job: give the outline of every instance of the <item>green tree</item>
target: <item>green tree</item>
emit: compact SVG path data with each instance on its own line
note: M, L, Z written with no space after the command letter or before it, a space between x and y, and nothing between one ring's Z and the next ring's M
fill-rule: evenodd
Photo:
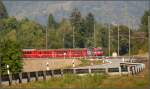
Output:
M89 15L86 16L86 28L87 26L86 31L87 36L93 36L94 28L94 23L95 21L94 16L91 12L87 14Z
M1 22L0 26L1 24L0 33L0 38L6 38L10 40L16 41L17 39L16 34L17 36L17 31L19 24L19 22L14 18L12 17L10 18L11 17L3 19L0 21Z
M8 16L7 10L6 9L3 3L2 4L2 0L0 0L0 19L3 18L7 18Z
M86 28L84 29L86 29L85 34L85 35L87 39L87 47L94 47L94 33L93 35L94 31L94 27L95 21L94 16L91 12L87 14L85 21Z
M56 28L57 24L55 20L53 15L51 13L48 17L48 28Z
M144 32L146 32L146 36L148 37L148 16L150 16L150 11L145 11L144 15L141 17L141 23L140 30Z
M122 55L128 53L129 50L128 50L129 49L129 28L126 26L125 25L121 25L119 27L120 28L119 34L120 34L120 55ZM117 34L117 30L116 31L114 31L113 35L114 34L114 39L117 39L117 36L115 36ZM132 36L132 30L131 30L131 36ZM117 44L117 41L116 41L116 44ZM117 28L116 26L115 28ZM115 29L114 29L115 30ZM117 47L116 47L117 48Z
M80 31L82 20L82 19L80 11L76 8L72 10L74 11L71 13L70 20L71 25L74 29L75 43L75 47L79 47L77 48L81 47L80 44L82 42L80 38L81 34L80 35Z
M48 29L48 38L47 36L48 42L48 47L49 49L53 49L62 48L63 47L62 44L61 38L57 31Z
M1 72L2 74L6 74L8 69L7 70L6 66L9 65L9 69L11 73L14 73L21 72L22 68L21 56L21 52L20 45L14 41L9 40L5 39L1 39L0 42L0 48L1 46L0 51L1 56L0 54L1 64Z
M20 43L21 47L21 48L30 49L28 48L38 49L45 48L45 36L44 29L41 25L31 21L27 20L22 20L20 23L17 33L18 35L18 42Z
M72 42L73 44L72 39L72 32L73 34L70 22L66 19L63 18L59 25L58 30L58 35L59 33L61 43L63 48L72 48L73 45Z

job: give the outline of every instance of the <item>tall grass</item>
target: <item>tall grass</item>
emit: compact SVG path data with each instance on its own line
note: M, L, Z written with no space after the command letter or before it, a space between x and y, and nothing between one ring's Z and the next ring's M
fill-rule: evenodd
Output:
M10 86L12 88L97 88L99 85L100 87L100 85L105 78L106 80L106 76L102 74L95 74L91 75L89 74L81 76L72 74L65 74L64 77L55 77L48 79L50 80L44 81L33 82L26 84L21 84Z

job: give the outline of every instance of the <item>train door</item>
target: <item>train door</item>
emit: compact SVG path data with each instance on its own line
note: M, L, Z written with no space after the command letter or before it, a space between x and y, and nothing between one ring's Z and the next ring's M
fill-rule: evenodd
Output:
M93 53L92 49L88 48L87 50L87 54L90 59L93 55Z

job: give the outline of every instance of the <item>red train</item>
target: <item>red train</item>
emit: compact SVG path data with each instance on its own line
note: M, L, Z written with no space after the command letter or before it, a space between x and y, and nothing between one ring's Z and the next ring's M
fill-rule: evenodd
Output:
M85 57L94 56L98 57L103 55L103 52L101 48L93 48L91 49L84 48L80 49L49 49L45 50L41 49L42 50L32 49L23 49L22 52L23 53L22 56L24 58L78 58Z

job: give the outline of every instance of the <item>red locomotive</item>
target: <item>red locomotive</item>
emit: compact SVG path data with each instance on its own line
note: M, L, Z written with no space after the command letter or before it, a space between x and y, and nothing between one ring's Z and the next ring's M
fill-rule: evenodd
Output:
M103 55L103 52L101 48L93 48L91 49L84 48L80 49L46 49L48 50L44 49L46 50L40 49L42 50L34 49L23 49L22 52L23 53L22 57L25 58L78 58L85 57L94 56L98 57Z

